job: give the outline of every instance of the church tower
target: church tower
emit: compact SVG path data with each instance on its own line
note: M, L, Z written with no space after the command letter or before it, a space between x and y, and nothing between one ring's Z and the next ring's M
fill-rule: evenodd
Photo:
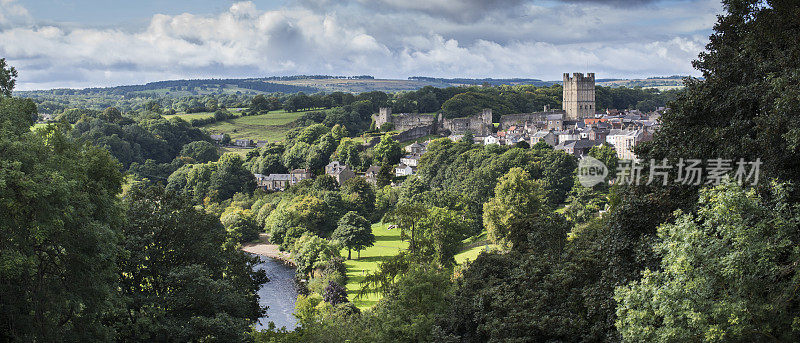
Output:
M575 73L570 77L569 73L563 73L563 110L567 112L565 119L570 120L574 120L593 117L596 111L595 104L595 73L589 73L585 76L581 73Z

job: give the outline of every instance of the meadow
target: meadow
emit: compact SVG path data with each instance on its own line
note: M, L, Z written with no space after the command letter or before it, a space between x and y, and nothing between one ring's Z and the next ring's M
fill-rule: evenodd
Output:
M240 117L224 121L220 121L202 126L200 127L210 134L219 134L226 133L230 135L232 139L241 139L264 140L271 142L283 140L287 131L290 129L289 125L307 111L291 112L287 112L283 110L277 110L265 114Z
M352 252L352 260L346 260L347 274L348 279L347 286L348 297L352 303L361 309L366 309L377 303L381 296L377 294L373 294L360 298L355 298L361 287L360 283L364 278L367 273L377 270L378 266L378 262L384 261L397 254L402 250L408 248L408 243L400 240L400 230L396 228L389 230L390 224L382 223L379 222L372 225L372 230L376 240L373 246L361 251L360 259L355 251ZM342 256L347 256L347 249L342 250Z
M370 294L361 298L356 297L365 275L378 269L378 263L385 261L408 247L408 242L400 240L400 229L396 228L389 230L391 224L378 222L372 225L372 231L376 238L376 242L373 246L361 251L360 259L357 252L353 251L351 260L345 260L348 281L346 287L349 300L360 309L364 310L373 306L383 297L377 294ZM454 257L459 265L475 259L483 251L495 248L494 244L489 244L484 234L463 241L465 248ZM348 252L344 248L341 253L345 258Z

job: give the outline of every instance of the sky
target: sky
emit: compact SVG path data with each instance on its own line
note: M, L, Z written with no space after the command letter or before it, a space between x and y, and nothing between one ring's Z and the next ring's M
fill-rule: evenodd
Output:
M594 72L598 78L632 78L675 75L698 75L690 63L703 50L722 7L719 0L265 0L241 1L207 0L136 1L88 0L0 0L0 55L19 71L17 90L95 87L134 84L173 79L262 77L307 74L344 75L372 75L378 78L406 78L412 76L485 78L531 78L557 81L564 72Z

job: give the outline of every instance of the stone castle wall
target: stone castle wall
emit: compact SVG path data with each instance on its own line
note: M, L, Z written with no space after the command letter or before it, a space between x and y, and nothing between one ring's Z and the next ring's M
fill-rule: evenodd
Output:
M429 125L425 126L420 126L405 130L391 138L397 141L402 143L408 141L424 137L425 136L433 134L433 125Z
M390 122L394 124L394 130L404 131L421 126L428 126L436 123L436 117L433 115L427 115L404 113L392 115L390 108L380 108L378 115L373 115L373 119L375 120L375 127L378 128L386 122Z
M477 136L485 136L491 134L493 130L491 109L484 109L482 113L466 118L443 119L441 115L437 116L431 115L409 114L392 115L390 108L381 108L378 114L372 115L377 129L385 123L389 122L393 123L395 129L404 132L413 130L414 133L409 135L415 135L422 131L426 132L424 135L447 131L451 134L463 134L470 132ZM418 128L426 128L423 130L414 130Z
M500 130L506 130L513 126L537 126L535 127L546 126L547 116L557 114L563 115L566 113L562 110L551 110L551 111L527 113L503 115L500 119Z
M449 131L452 135L462 135L468 132L472 133L475 136L487 136L493 132L492 115L492 109L484 109L482 113L471 117L462 118L446 119L442 120L441 128L445 131Z

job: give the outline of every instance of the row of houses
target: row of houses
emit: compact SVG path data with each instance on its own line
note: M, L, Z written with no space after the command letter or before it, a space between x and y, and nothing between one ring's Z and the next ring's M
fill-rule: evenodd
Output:
M272 191L277 191L284 190L291 186L295 185L301 181L313 178L313 175L309 169L295 169L287 174L271 174L267 175L259 174L254 174L257 182L257 186L262 189Z
M253 140L244 138L246 139L236 139L231 141L231 145L244 148L251 148L262 147L268 144L268 140ZM222 144L224 140L224 134L213 134L209 136L209 137L218 144Z
M652 139L652 133L658 129L660 112L646 114L636 111L620 112L613 110L614 112L592 118L586 118L579 120L564 120L562 115L558 114L548 115L543 121L527 122L516 125L511 125L491 135L474 138L475 143L484 144L513 145L523 142L533 145L543 142L559 150L578 156L586 155L591 148L606 143L615 147L619 159L636 159L633 149L639 143ZM461 136L451 136L451 140L461 139Z
M282 191L304 180L313 179L313 173L307 169L295 169L287 174L271 174L267 175L259 174L254 174L257 181L258 188L270 191ZM337 161L333 161L325 166L325 173L331 176L341 185L347 180L356 176L355 172L347 166Z

